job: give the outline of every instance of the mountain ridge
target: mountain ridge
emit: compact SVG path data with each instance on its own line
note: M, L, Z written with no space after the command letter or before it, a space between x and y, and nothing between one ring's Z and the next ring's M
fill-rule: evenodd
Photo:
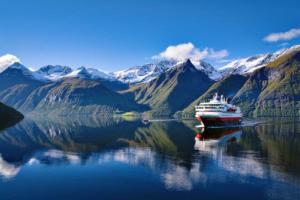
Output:
M117 81L130 84L136 84L148 82L159 76L160 74L185 61L178 62L167 60L161 60L151 63L130 67L124 70L107 73L95 68L87 67L89 68L81 67L73 70L71 67L59 65L46 65L36 70L28 69L32 74L38 78L50 81L56 81L68 77L75 77L82 72L86 70L85 74L90 76L88 78L95 79L99 78ZM300 45L295 45L288 48L284 48L271 53L265 53L243 58L235 59L220 67L216 68L204 60L200 60L199 63L193 63L197 69L206 73L213 80L219 80L230 74L249 74L271 62L282 55L291 51L299 49ZM3 71L16 63L21 64L19 59L15 56L8 54L0 57L0 74L2 69Z
M270 55L253 56L250 61L263 58L264 65L259 67L250 73L232 73L216 78L219 74L214 67L205 62L200 62L197 66L189 60L177 63L159 72L148 81L135 84L126 84L116 79L111 75L107 76L100 71L95 71L95 69L82 67L74 70L66 66L46 66L35 72L17 61L6 68L0 75L0 101L25 113L44 113L68 115L75 114L109 115L120 114L128 112L143 113L156 116L166 116L182 114L192 115L194 106L201 101L210 97L215 91L231 97L233 103L241 107L244 114L248 116L287 116L300 115L298 104L300 104L300 89L299 60L300 45L276 53L277 57L270 62ZM40 74L64 77L57 79L49 80ZM151 72L157 66L145 66L145 72ZM211 78L215 76L216 80Z

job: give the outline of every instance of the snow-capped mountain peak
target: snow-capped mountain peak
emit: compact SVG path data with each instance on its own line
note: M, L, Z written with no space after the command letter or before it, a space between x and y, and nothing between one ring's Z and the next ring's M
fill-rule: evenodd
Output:
M63 75L62 78L66 78L70 77L75 78L86 78L88 79L92 77L91 75L85 67L81 67L77 69L68 74L67 73L64 77Z
M263 67L277 58L285 54L293 51L300 50L300 45L296 45L289 48L284 48L277 51L273 53L258 54L258 55L248 57L239 59L236 59L228 63L224 66L220 68L219 67L220 72L224 75L233 74L246 74L251 73L260 68Z
M162 73L171 67L175 64L175 62L164 60L157 63L150 63L148 64L135 66L128 69L115 72L111 74L117 79L123 82L130 83L139 83L151 81L153 79L157 77Z
M87 68L88 73L91 74L91 78L94 79L103 79L112 81L116 80L115 77L109 74L94 68Z
M21 70L24 75L29 76L35 79L47 82L48 81L56 81L65 78L75 78L90 79L94 80L99 79L103 79L111 81L115 81L117 80L122 82L135 84L140 83L148 82L156 78L162 73L179 65L187 61L175 62L176 61L162 60L157 62L134 66L125 70L109 73L93 68L89 68L81 67L74 70L67 66L55 65L49 65L42 67L38 70L33 70L22 65L17 57L13 55L7 54L0 57L0 74L9 68ZM273 53L258 54L258 55L237 59L231 61L225 65L218 69L215 68L207 62L202 60L198 62L189 61L194 65L196 69L202 71L208 75L211 80L218 80L227 75L232 74L246 74L251 73L257 69L265 66L277 58L288 53L295 51L300 51L300 45L296 45L289 48L281 49Z
M66 75L72 72L73 71L70 67L66 66L56 65L48 65L43 67L42 67L36 72L38 73L46 78L47 78L54 81L60 79L61 77Z
M10 54L6 54L0 57L0 73L4 71L8 67L17 62L20 63L20 60L15 56Z
M197 69L201 71L202 71L208 75L210 79L215 80L219 80L222 76L222 74L216 69L211 65L208 63L204 61L198 61L200 62L195 65L196 64L194 64L196 68Z
M272 61L276 56L272 54L266 53L268 54L261 54L244 58L234 60L230 62L224 66L219 69L223 74L245 74L250 73L262 67L266 64Z
M187 61L182 61L178 62L172 61L164 60L157 63L151 63L143 65L137 66L132 67L126 70L119 71L112 73L115 78L123 82L137 84L137 83L141 83L148 82L159 76L162 73ZM220 79L222 74L211 65L204 61L199 61L201 62L194 63L192 62L196 69L202 71L208 75L211 79L216 80Z
M92 79L104 79L112 81L117 79L112 76L104 72L97 69L92 68L80 67L74 70L67 66L55 65L48 65L43 67L36 71L38 74L52 81L57 81L64 78L73 78Z
M66 75L61 77L62 78L66 78L71 77L75 78L90 79L94 79L92 80L99 79L103 79L111 81L116 80L114 77L104 72L94 68L92 68L81 67L77 69Z
M3 72L4 73L12 69L18 70L20 72L25 76L30 78L44 82L48 82L49 80L40 74L35 71L33 71L29 69L22 64L18 62L16 62L6 68Z

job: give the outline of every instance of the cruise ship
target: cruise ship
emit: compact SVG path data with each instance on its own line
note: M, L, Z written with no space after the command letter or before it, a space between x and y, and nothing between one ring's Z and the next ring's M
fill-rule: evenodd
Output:
M236 124L240 124L242 120L242 113L239 107L233 105L227 102L227 100L223 95L219 96L218 96L217 92L212 99L207 102L203 102L201 103L197 106L195 106L195 115L196 119L202 124L199 126L220 126Z

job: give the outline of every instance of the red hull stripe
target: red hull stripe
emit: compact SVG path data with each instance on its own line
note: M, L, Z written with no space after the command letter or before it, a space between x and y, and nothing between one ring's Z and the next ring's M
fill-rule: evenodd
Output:
M234 121L240 121L241 119L241 117L228 117L212 118L205 118L201 117L200 120L198 117L198 120L207 121L221 122Z

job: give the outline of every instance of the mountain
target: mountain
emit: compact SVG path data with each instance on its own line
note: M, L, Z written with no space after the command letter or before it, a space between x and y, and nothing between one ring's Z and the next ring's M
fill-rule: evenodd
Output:
M97 69L91 68L87 68L88 73L91 74L91 78L94 79L102 79L112 81L117 81L117 79L113 76L109 74L104 72Z
M0 130L4 129L5 128L9 127L15 124L21 120L23 119L23 115L19 112L12 108L0 102Z
M202 71L209 76L209 78L213 80L217 80L221 79L223 75L222 74L221 72L208 63L204 61L201 61L200 59L199 63L194 64L195 68L201 71Z
M105 86L102 82L96 80L82 79L72 78L68 78L55 83L55 85L52 84L51 89L47 91L45 95L37 105L34 111L38 111L44 113L64 115L76 114L95 115L103 114L104 115L122 112L137 110L142 109L142 106L137 105L133 99L127 98L127 96L123 95L111 90ZM42 87L44 88L50 85L48 85Z
M104 85L109 89L115 91L121 90L128 89L128 84L122 82L114 78L114 77L96 69L90 68L81 67L64 76L62 78L67 79L65 78L70 78L90 80L95 80L102 83Z
M37 88L48 83L44 78L42 78L34 72L31 71L21 64L19 63L15 63L10 66L4 71L0 75L0 100L4 103L18 110L26 100L27 96L33 91Z
M300 116L300 69L300 46L295 46L286 50L279 56L265 66L261 67L253 72L244 76L237 74L232 74L213 84L204 94L199 96L196 100L185 108L182 112L177 112L178 116L184 116L186 115L191 116L194 111L194 106L203 100L211 98L213 93L217 92L226 96L230 96L232 103L241 107L242 111L245 116Z
M1 74L9 73L13 73L18 74L25 77L29 79L45 82L48 82L49 80L40 74L35 71L31 70L22 64L18 62L16 62L6 68Z
M197 98L200 95L206 91L214 82L214 81L209 78L207 74L202 71L197 70L190 60L184 62L175 66L159 75L158 77L149 82L132 87L123 93L134 95L136 101L140 104L148 105L151 109L150 113L154 115L170 115L175 113L175 112L184 108Z
M227 71L219 71L206 62L193 63L189 60L175 64L164 60L156 64L150 64L139 66L114 74L108 74L97 69L81 67L75 70L65 66L55 65L50 65L43 67L36 71L31 70L18 62L5 66L15 57L8 57L2 62L4 71L0 75L0 101L24 113L37 112L45 114L84 114L99 115L129 112L144 112L148 114L169 116L174 114L190 116L193 112L194 106L204 99L208 99L216 92L231 98L233 103L241 107L244 115L253 116L299 116L300 90L299 60L300 44L290 48L281 50L271 54L262 54L237 61L226 68Z
M287 48L281 49L273 53L271 53L261 54L244 58L234 60L225 65L220 68L219 69L220 73L224 76L231 74L248 74L253 72L256 70L261 68L265 66L279 57L284 54L300 48L300 45L296 45L289 48Z
M233 102L240 105L245 114L256 116L299 116L300 102L300 70L299 72L300 64L300 45L299 48L294 48L288 51L264 67L252 74L241 89L233 99Z
M37 72L39 74L45 78L50 80L53 81L58 81L64 79L70 78L74 78L92 80L96 80L100 81L104 84L109 88L113 90L120 90L127 89L128 85L121 82L116 79L112 76L108 74L97 69L81 67L73 71L70 67L57 65L55 66L49 65L39 69Z
M48 65L43 67L41 67L38 71L37 69L37 73L46 78L50 80L55 81L72 72L73 71L70 67L66 66L56 65Z
M145 64L146 65L136 66L132 67L126 70L125 70L114 72L112 74L115 78L123 82L133 84L145 83L150 81L156 78L161 74L172 68L177 65L179 65L185 62L186 61L179 62L163 60L157 63ZM221 73L211 65L208 63L204 61L199 61L199 63L193 63L196 69L205 73L213 80L217 80L221 78L222 77L222 73Z
M30 70L20 63L15 63L8 67L4 72L0 73L0 100L5 103L25 113L31 112L35 110L43 111L38 108L42 108L46 111L59 107L64 108L61 113L66 113L68 108L76 106L78 109L72 109L74 113L83 113L86 107L95 108L89 112L93 113L98 113L108 108L109 112L117 110L128 110L136 108L136 103L117 93L116 90L127 89L128 86L118 81L102 79L93 79L91 74L84 68L72 71L62 78L55 81L51 81L45 78L44 74L52 74L64 71L67 73L70 69L63 67L48 66L36 72ZM57 104L57 107L53 105L53 101Z
M64 78L75 78L94 79L103 79L113 81L118 81L113 76L99 70L98 69L81 67L75 70L73 70L69 67L68 66L54 65L49 65L42 67L36 71L37 73L38 74L46 79L48 79L52 81L57 81Z
M92 73L91 75L85 67L81 67L75 70L70 73L66 74L67 75L60 77L63 78L73 78L88 79L92 79Z
M162 73L169 69L170 68L175 64L177 63L170 61L168 61L164 60L154 64L147 64L139 66L130 67L129 69L113 72L112 75L117 79L121 81L126 83L130 83L134 84L148 82L156 78Z

